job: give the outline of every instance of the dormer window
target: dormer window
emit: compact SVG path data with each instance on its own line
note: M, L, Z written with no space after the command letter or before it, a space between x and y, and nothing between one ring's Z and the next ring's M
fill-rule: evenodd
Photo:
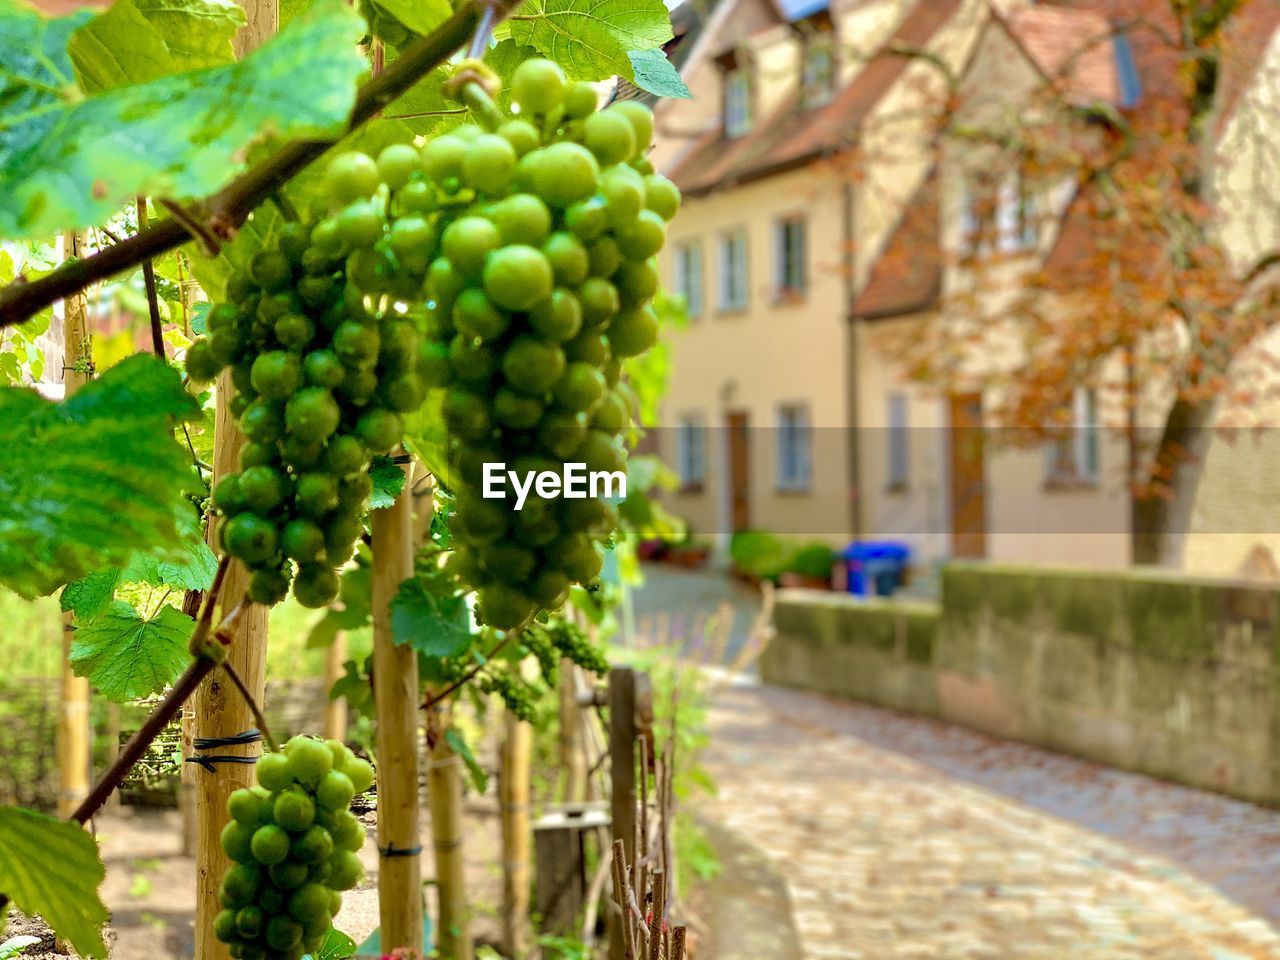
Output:
M803 102L806 109L813 109L830 101L834 93L834 47L830 32L822 32L812 36L806 41L802 77L802 90Z
M726 72L725 78L724 107L724 125L726 137L740 137L748 132L752 121L750 76L744 67L736 67Z

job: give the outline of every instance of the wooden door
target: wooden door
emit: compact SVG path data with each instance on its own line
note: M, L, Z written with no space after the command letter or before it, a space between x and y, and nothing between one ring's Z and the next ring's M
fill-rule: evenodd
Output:
M985 457L982 421L982 399L980 393L954 394L949 399L949 432L951 555L958 557L984 557L986 545Z
M738 532L750 528L750 471L749 420L747 412L730 412L725 415L728 440L728 470L731 532Z

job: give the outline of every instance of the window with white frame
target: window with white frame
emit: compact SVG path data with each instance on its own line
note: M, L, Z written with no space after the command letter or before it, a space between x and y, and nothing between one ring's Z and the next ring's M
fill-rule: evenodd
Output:
M1100 442L1096 391L1088 388L1076 388L1071 400L1068 422L1050 442L1047 451L1047 481L1051 483L1095 483L1099 476Z
M793 217L778 221L776 228L775 256L776 260L776 281L778 294L782 297L798 295L804 292L807 280L806 261L806 234L804 218Z
M741 310L746 308L748 303L748 265L747 234L745 230L740 229L721 235L719 242L719 309L723 311Z
M728 71L725 76L724 101L724 129L727 137L738 137L749 131L752 121L751 83L749 74L745 68L738 67Z
M887 484L890 490L904 490L909 484L909 443L908 398L904 392L897 391L889 394L887 398L886 422L887 426Z
M1001 180L997 193L996 205L996 248L1002 253L1013 253L1033 249L1038 241L1038 225L1032 196L1028 192L1024 176L1017 170Z
M701 414L688 414L681 416L677 429L677 469L682 489L695 490L702 488L705 479L706 455L705 446L706 441L704 420Z
M810 109L823 105L832 99L834 92L834 47L829 32L813 35L806 45L802 74L802 91L805 108Z
M811 481L812 434L807 407L799 403L778 407L778 446L777 487L781 491L800 492L809 490Z
M678 244L675 250L675 282L676 292L683 297L688 314L691 318L700 316L703 311L703 265L702 244L700 240L691 240Z

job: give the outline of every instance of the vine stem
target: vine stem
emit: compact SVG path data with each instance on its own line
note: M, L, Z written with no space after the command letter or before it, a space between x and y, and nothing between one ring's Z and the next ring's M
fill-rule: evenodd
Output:
M244 699L264 740L271 751L276 752L280 751L280 746L271 733L263 711L238 673L229 662L224 661L221 665L223 670Z
M143 264L144 281L149 313L150 327L154 353L162 361L167 360L163 340L162 322L159 307L156 277L153 259L147 259ZM138 195L136 201L138 228L141 233L148 221L148 201L144 195Z
M495 22L511 14L518 0L471 0L434 31L411 44L384 72L363 84L357 92L349 124L338 137L294 141L238 177L215 195L187 207L216 235L230 239L255 207L322 155L350 131L364 124L473 38L477 27L487 15ZM0 291L0 328L23 322L45 307L93 283L137 266L192 239L199 231L171 217L84 259L72 261L33 281L15 281Z
M489 650L482 661L470 670L462 677L437 693L428 696L421 706L422 710L431 710L473 679L482 670L490 663L495 656L503 650L508 643L523 631L528 621L521 626L506 632L502 639Z

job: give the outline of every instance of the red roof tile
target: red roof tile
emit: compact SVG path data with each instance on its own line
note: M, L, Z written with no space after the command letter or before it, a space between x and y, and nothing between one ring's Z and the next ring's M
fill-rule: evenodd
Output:
M853 314L866 320L908 315L937 305L941 293L943 272L943 253L941 248L939 186L936 168L928 176L906 207L901 218L875 262L866 285L854 304Z
M1114 49L1113 28L1104 15L1093 10L1036 5L1013 11L1005 22L1031 59L1071 103L1085 103L1101 100L1112 103L1118 102L1120 93Z
M809 111L801 110L798 94L790 97L768 118L759 122L746 136L727 139L719 129L704 136L670 175L684 193L693 194L789 169L824 153L854 144L860 126L912 61L895 50L926 46L960 6L963 0L922 0L909 12L887 43L829 103Z

